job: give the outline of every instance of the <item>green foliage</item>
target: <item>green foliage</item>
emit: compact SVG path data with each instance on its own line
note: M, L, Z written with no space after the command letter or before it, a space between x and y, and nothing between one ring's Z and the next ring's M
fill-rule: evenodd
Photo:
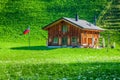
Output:
M106 38L105 39L105 44L107 48L108 44L110 46L112 46L115 41L117 47L120 47L120 41L119 43L120 39L119 37L120 33L120 32L115 30L107 30L101 33L101 38ZM100 38L100 44L102 44L102 42Z

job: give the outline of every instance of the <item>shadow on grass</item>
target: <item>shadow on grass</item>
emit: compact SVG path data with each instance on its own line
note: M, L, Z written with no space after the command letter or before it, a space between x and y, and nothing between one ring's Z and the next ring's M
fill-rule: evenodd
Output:
M14 47L9 49L16 50L52 50L56 48L49 48L46 46L33 46L27 47L29 46L25 46L21 47Z

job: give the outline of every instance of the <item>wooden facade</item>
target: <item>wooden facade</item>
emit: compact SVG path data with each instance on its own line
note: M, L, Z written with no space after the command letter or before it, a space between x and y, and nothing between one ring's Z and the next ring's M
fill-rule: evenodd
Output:
M60 21L46 28L44 29L47 30L48 30L48 46L79 46L94 47L98 45L99 41L99 36L100 32L99 30L95 30L85 29L78 27L78 26L66 21L62 20L60 20ZM65 26L66 27L66 31L63 31L63 27Z
M83 29L69 23L64 21L60 21L60 22L48 28L47 27L48 33L48 46L89 46L93 45L94 46L98 43L99 39L99 32L101 31L95 30L91 30ZM62 31L63 26L66 26L67 27L67 31L65 32ZM57 42L55 44L54 42L54 38L57 38ZM75 38L75 44L72 40L72 38ZM63 39L65 40L67 41L63 41ZM93 41L92 39L94 39L94 43Z

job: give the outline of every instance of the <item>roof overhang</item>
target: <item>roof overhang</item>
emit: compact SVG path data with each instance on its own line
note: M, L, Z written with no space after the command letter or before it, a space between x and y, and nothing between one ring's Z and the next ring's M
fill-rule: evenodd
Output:
M99 30L97 29L93 29L83 28L83 27L76 24L64 18L61 18L53 22L42 28L42 29L47 30L51 27L63 21L68 23L83 30L87 30L100 32L106 30L104 29Z
M53 22L42 28L42 29L46 30L51 27L57 24L58 24L58 23L63 21L68 23L74 26L82 29L84 28L80 26L78 27L78 25L74 24L74 23L63 18L61 18Z
M46 30L51 27L57 24L62 21L64 20L61 18L49 24L42 28L42 29Z

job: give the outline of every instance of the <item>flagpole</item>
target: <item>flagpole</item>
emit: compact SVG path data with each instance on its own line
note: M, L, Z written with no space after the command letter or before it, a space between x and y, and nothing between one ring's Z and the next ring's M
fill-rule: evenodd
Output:
M28 46L30 49L30 32L29 30L28 37ZM30 25L29 28L30 30Z
M30 47L30 26L28 26L28 27L23 33L24 35L28 34L28 47Z

